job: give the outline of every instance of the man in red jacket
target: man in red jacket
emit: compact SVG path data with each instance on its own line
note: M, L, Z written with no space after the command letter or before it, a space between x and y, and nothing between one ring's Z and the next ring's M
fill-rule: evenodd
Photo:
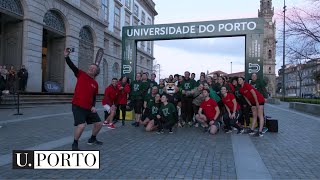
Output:
M85 128L86 124L93 124L92 137L86 142L90 145L96 144L97 145L102 145L103 143L97 140L96 137L100 130L102 126L101 120L99 116L95 107L96 100L96 96L98 93L98 84L95 80L95 78L100 72L99 66L92 64L88 68L87 72L82 71L76 67L69 57L70 52L68 48L64 51L65 59L67 64L73 72L77 79L76 88L75 86L74 95L72 101L72 110L74 117L74 124L75 128L74 137L74 141L72 145L72 150L79 150L78 145L78 141L81 135Z
M118 81L117 78L113 78L112 81L112 82L105 90L104 97L102 101L102 104L105 109L105 120L103 124L104 125L111 129L115 129L115 127L113 123L112 122L116 114L116 107L118 98L118 94L119 90L118 91L117 85Z

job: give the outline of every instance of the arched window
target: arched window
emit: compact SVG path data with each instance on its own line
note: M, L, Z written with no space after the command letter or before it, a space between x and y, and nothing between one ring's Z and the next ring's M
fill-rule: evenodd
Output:
M80 39L86 42L93 43L93 37L91 31L88 27L84 26L86 27L83 27L80 31L79 35Z
M272 57L272 51L270 49L268 52L268 58L271 59Z
M120 67L118 63L116 61L113 65L112 69L113 77L114 78L119 78L120 74Z
M0 9L3 9L10 12L20 16L23 16L23 11L22 4L21 6L20 0L0 0Z
M45 15L43 21L47 27L55 30L60 32L64 34L65 32L65 27L64 22L62 17L58 12L53 10L49 10Z

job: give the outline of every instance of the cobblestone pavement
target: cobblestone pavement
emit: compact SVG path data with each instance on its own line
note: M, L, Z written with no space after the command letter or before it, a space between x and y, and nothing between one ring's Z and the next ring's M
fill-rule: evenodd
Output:
M307 115L288 109L288 103L283 103L279 106L275 105L266 105L266 114L279 120L279 133L267 133L267 135L263 137L263 140L252 137L252 140L261 156L270 173L274 179L320 179L320 130L320 117L318 117Z
M133 127L127 122L126 126L101 133L97 138L105 142L103 146L90 146L86 144L87 138L80 139L79 145L81 149L91 150L100 150L100 170L13 170L10 163L0 167L0 179L63 179L157 179L236 179L237 175L234 158L231 134L220 133L214 137L204 132L199 128L186 128L175 129L173 134L164 133L158 136L155 132L149 133L144 132L142 127L137 128ZM290 110L283 104L279 106L273 105L266 105L266 114L279 119L279 133L266 133L264 137L259 138L255 137L250 138L273 179L319 179L320 165L320 141L319 136L320 118L299 113ZM10 154L12 150L23 149L47 142L71 136L73 132L72 121L72 114L57 117L43 118L7 124L0 129L1 155ZM48 112L60 113L65 112L62 107L47 108ZM55 150L70 150L72 139L70 139L70 144L63 144ZM235 136L249 136L245 134ZM90 130L90 125L86 130ZM244 167L247 162L243 162Z

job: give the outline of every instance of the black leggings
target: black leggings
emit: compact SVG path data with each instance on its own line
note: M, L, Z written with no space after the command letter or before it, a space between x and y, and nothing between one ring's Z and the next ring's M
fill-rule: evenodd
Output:
M239 121L242 124L240 125L244 125L244 122L246 122L247 127L249 126L250 122L250 113L251 109L249 105L247 103L245 104L241 104L241 110L242 112L240 116Z
M242 111L236 111L236 115L235 113L236 118L235 119L231 119L229 118L229 114L228 112L224 113L223 117L225 125L226 125L225 129L230 130L232 130L231 127L232 126L238 129L238 130L242 130L241 129L237 123L237 122L239 119L242 113L240 112Z
M158 126L158 130L166 129L170 129L168 130L172 129L172 128L176 123L178 121L174 120L170 120L170 121L162 117L163 118L158 119L158 118L155 119L156 123L156 124L160 125Z
M182 100L182 110L181 108L182 118L187 122L192 122L194 114L193 109L193 105L192 103L193 99L189 97L183 97Z
M122 112L122 120L125 120L126 114L126 104L120 104L118 105L117 106L116 115L116 119L120 119L120 109Z

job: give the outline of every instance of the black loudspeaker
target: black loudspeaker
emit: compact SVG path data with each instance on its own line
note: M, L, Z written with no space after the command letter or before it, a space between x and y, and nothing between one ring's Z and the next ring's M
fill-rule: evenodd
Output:
M268 119L270 118L266 119L266 125L268 129L269 132L278 132L278 120L274 119Z

